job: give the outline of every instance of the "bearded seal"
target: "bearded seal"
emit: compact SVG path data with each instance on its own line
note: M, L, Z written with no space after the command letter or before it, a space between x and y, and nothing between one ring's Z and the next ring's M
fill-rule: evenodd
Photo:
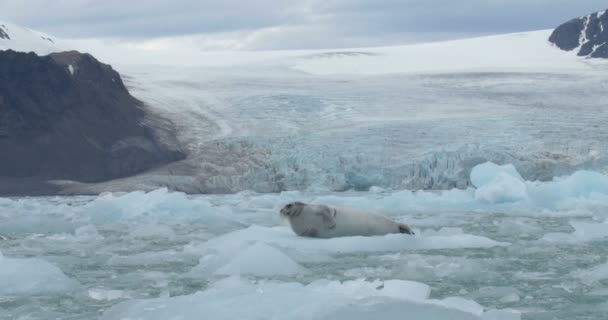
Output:
M353 208L306 204L301 202L293 202L284 206L280 211L281 216L287 218L293 231L299 236L323 238L328 238L350 236L371 236L384 235L394 233L403 233L413 235L414 233L408 225L396 222L382 215L361 211Z

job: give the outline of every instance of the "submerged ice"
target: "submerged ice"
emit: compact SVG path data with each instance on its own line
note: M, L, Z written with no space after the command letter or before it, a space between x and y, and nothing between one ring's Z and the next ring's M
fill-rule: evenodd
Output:
M608 294L604 287L607 277L608 176L592 171L580 171L544 182L525 180L514 166L484 163L472 168L470 188L441 191L394 191L377 187L368 192L288 192L269 194L249 192L227 195L192 196L164 189L92 197L0 198L0 233L8 238L0 241L0 315L18 319L76 318L81 319L198 319L202 313L214 319L366 319L403 316L428 319L593 319L603 316L602 306ZM293 200L355 207L382 213L414 227L416 237L398 235L313 239L296 236L279 216L278 209Z

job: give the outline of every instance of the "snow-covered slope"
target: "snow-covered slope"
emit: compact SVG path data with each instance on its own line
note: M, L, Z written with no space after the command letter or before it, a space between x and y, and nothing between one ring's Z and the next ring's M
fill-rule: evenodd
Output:
M548 40L551 30L540 30L542 31L527 32L432 43L380 48L362 49L347 51L336 51L332 53L312 54L295 65L296 69L315 74L367 74L412 73L479 72L544 72L548 71L555 72L589 68L580 59L572 55L555 49Z
M54 52L64 51L68 49L63 45L62 41L43 33L19 26L6 22L0 20L0 50L4 50L11 49L15 51L34 52L40 55L45 55Z
M274 71L278 68L285 68L318 75L343 74L354 74L373 75L395 73L435 73L458 72L560 72L572 70L588 70L589 67L585 60L571 53L560 50L547 40L553 30L536 31L438 42L387 47L313 50L206 52L196 46L194 40L188 38L171 41L162 41L149 46L128 43L85 40L72 41L69 43L81 51L90 52L102 60L118 66L130 67L135 66L196 67L224 68L229 67L264 68L264 72Z

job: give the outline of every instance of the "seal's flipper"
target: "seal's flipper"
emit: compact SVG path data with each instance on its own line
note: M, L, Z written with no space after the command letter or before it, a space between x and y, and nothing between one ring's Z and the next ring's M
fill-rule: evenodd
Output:
M404 224L399 224L399 229L400 233L404 233L408 234L413 235L415 234L408 225Z
M326 226L328 230L329 229L333 229L336 227L336 223L335 218L336 210L326 206L324 206L322 211L316 212L316 215L322 218L325 227Z

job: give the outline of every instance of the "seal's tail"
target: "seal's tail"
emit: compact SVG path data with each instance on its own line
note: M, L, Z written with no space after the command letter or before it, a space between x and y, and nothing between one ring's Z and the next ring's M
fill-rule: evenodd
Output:
M399 229L400 233L403 233L412 235L416 234L414 232L408 225L404 224L399 224Z

